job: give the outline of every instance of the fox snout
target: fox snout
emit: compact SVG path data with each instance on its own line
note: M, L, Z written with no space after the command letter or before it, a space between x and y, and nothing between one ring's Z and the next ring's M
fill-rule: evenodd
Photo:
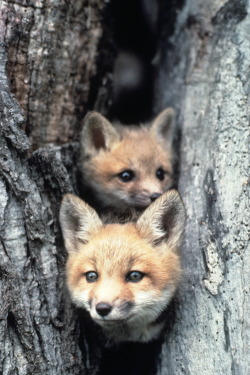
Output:
M148 206L155 200L163 194L160 192L147 193L141 192L143 193L137 192L132 198L134 207L140 207L144 208Z
M116 321L119 322L127 320L130 315L131 310L133 306L132 302L127 301L123 301L117 302L118 298L114 303L106 302L99 302L95 304L97 305L92 306L90 313L92 317L97 323L102 325L110 322L115 323Z
M96 312L102 317L106 317L111 311L113 307L109 303L101 302L97 304L95 308L96 308Z

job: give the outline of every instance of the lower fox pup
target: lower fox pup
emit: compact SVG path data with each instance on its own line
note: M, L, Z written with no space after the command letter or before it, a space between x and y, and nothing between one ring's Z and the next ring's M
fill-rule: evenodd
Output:
M171 108L167 108L159 114L153 122L148 126L134 127L128 126L124 127L118 125L114 126L104 117L100 114L96 112L91 112L84 118L84 125L81 134L81 167L85 184L89 186L95 195L99 200L101 205L124 210L130 207L136 207L144 209L155 199L170 188L172 183L172 143L175 120L174 110Z
M147 342L158 337L164 325L161 320L161 316L177 288L181 275L181 270L179 249L185 224L185 208L179 195L176 191L172 190L165 193L150 205L135 222L119 223L106 223L97 215L96 211L78 197L69 194L64 197L60 212L60 221L68 257L66 268L67 284L73 302L79 307L86 309L94 321L102 327L106 336L116 342L127 341Z

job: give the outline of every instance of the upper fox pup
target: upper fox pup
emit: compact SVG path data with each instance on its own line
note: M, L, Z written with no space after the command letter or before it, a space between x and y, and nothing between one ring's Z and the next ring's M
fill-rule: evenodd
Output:
M165 193L148 207L135 222L105 224L97 214L95 210L79 198L70 194L66 195L63 200L60 212L60 221L68 256L66 268L67 283L72 299L76 305L87 310L94 321L102 326L106 335L114 341L135 341L146 342L158 337L164 325L161 316L177 288L181 274L181 270L179 250L185 223L185 208L179 195L176 191L172 190Z
M84 118L84 125L81 134L81 166L85 183L91 187L102 205L122 209L130 207L146 208L150 203L171 187L172 181L172 154L171 149L175 119L174 109L167 108L157 116L150 126L132 127L113 126L107 119L97 112L91 112Z

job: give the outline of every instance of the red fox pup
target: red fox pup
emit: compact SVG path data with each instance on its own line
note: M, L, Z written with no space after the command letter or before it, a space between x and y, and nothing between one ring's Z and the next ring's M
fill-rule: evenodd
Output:
M174 109L167 108L157 116L150 126L133 127L113 126L107 119L97 112L91 112L84 118L84 125L81 134L81 167L85 184L89 186L95 194L97 198L103 206L115 207L122 210L131 207L145 208L154 200L171 187L172 181L172 154L171 149L175 119Z
M68 254L68 258L66 267L67 285L73 302L78 306L87 310L94 322L103 327L104 332L108 338L115 342L129 341L146 342L158 338L164 326L163 315L178 286L181 275L180 255L179 251L185 224L185 209L179 194L174 190L170 190L153 202L139 217L135 222L120 223L107 223L99 217L96 211L78 197L68 194L63 198L60 214L60 221L65 244Z

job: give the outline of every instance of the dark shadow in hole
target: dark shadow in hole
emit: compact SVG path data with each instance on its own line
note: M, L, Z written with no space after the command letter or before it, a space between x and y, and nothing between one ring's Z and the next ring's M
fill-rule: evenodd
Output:
M89 104L89 108L93 109L97 96L98 90L103 78L102 73L111 72L114 66L114 76L113 95L111 107L108 112L108 117L112 120L116 119L125 124L140 123L151 119L153 110L155 69L152 61L161 43L168 49L168 38L173 32L176 19L177 9L182 6L184 0L158 0L152 1L158 9L159 15L156 21L150 20L150 15L145 15L145 4L150 2L146 0L112 0L107 10L108 16L105 20L106 33L104 32L105 37L113 35L112 52L101 54L97 64L97 71L100 75L93 78ZM161 350L162 341L158 340L147 344L135 343L123 343L118 346L106 347L101 350L99 375L141 375L153 375L157 373L157 364ZM166 317L167 325L167 332L171 330L174 323L175 303L171 303L168 310L170 314ZM134 77L134 85L127 85L126 78L134 64L138 69ZM82 196L88 196L92 204L96 207L95 197L88 191L80 192ZM174 146L177 150L176 154L179 155L181 133L179 132L176 137ZM176 157L175 168L175 181L178 181L179 172L178 165L178 160ZM93 346L90 352L94 351L96 343L94 337L91 342ZM99 45L104 45L103 39ZM88 333L92 335L91 328Z
M145 0L112 0L110 8L114 18L113 32L117 53L114 65L113 100L109 115L113 119L117 119L123 123L127 124L144 122L152 118L153 96L154 68L152 61L157 51L158 19L158 1L149 2Z
M124 343L119 345L119 347L115 347L104 350L99 375L143 375L151 375L156 373L156 360L161 350L161 341L155 341L146 344L140 343Z
M147 343L139 343L127 342L108 348L103 349L99 375L153 375L157 374L157 369L159 362L159 356L162 348L163 338ZM159 319L165 322L164 335L169 333L172 329L176 318L175 310L179 300L175 297Z

